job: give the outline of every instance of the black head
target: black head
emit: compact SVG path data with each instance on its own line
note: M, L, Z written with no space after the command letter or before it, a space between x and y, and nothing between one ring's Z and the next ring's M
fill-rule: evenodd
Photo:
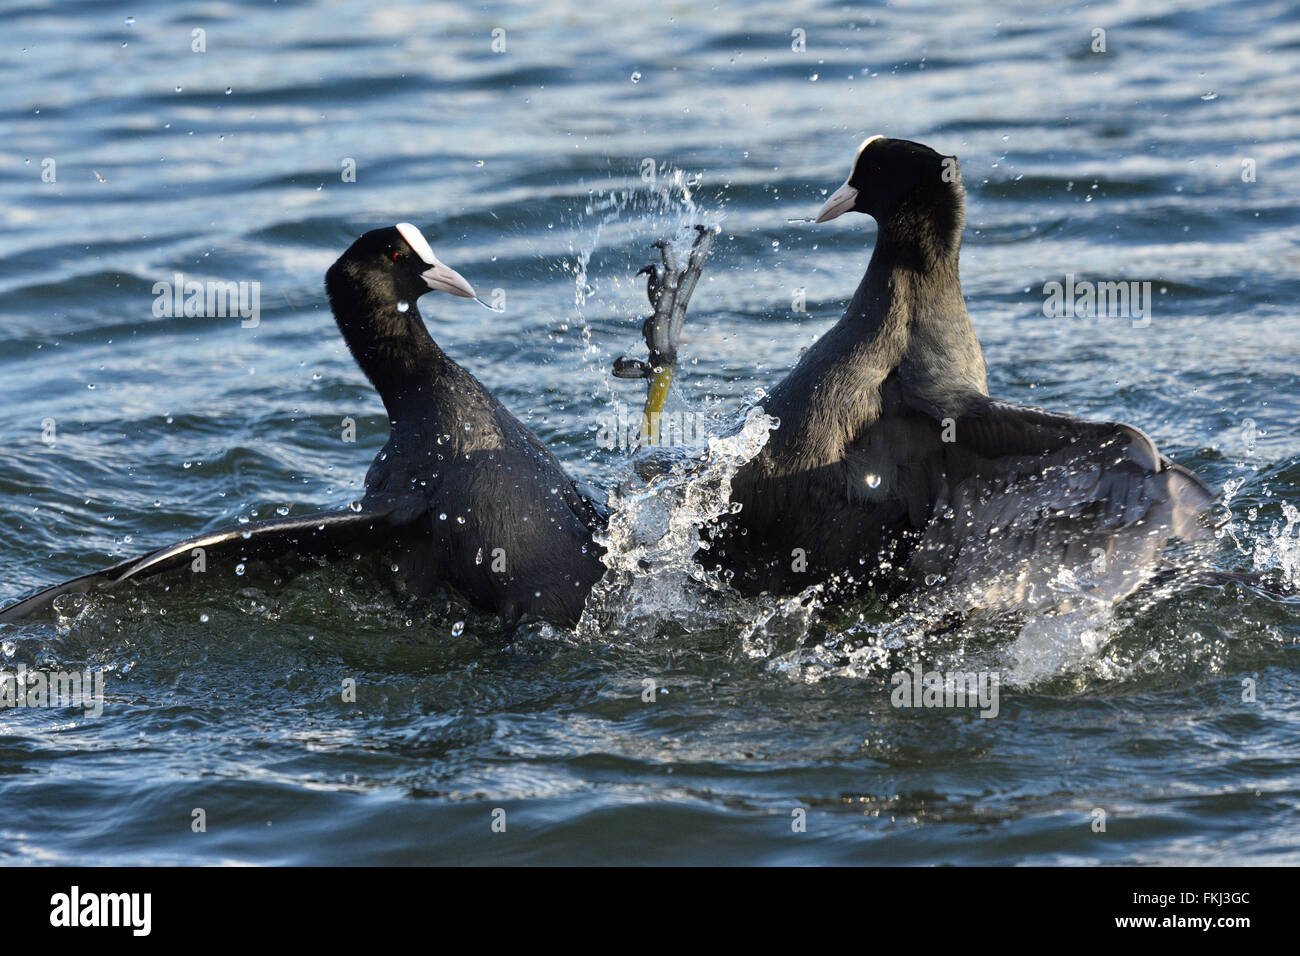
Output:
M910 204L943 205L955 200L959 208L963 201L960 173L956 157L944 156L927 146L911 141L874 136L860 144L848 181L831 195L818 213L817 222L825 222L850 211L868 214L883 224L898 210Z
M410 223L400 223L395 226L372 230L359 237L327 272L326 284L332 298L341 294L377 303L392 302L412 302L429 291L441 291L464 297L476 297L472 286L454 270L439 261L421 232Z
M441 354L425 326L414 300L433 289L472 298L475 292L465 279L437 259L420 231L406 222L394 226L364 233L327 271L325 284L334 318L353 356L379 392L395 422L424 382L440 367L438 360Z

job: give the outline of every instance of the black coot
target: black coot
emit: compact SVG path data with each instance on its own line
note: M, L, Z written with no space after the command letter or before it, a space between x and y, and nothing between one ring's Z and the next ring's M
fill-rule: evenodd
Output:
M1188 535L1213 496L1198 478L1161 455L1145 435L1129 425L1092 421L992 399L987 394L984 358L963 301L958 266L964 215L964 192L956 159L914 142L874 137L861 144L848 181L830 196L817 217L821 223L851 211L872 215L879 227L868 269L841 320L812 346L763 405L781 423L760 455L734 476L731 499L742 508L712 535L716 560L743 592L796 592L814 582L833 581L843 590L870 588L886 592L924 582L958 586L979 581L978 603L1032 603L1047 596L1065 568L1093 600L1115 600L1147 578L1168 538Z
M289 553L330 558L387 547L397 550L402 587L412 594L426 594L445 586L510 623L527 614L562 623L576 622L591 587L605 570L591 532L602 523L601 509L577 489L552 454L467 371L447 356L432 339L415 303L430 289L473 298L470 283L438 260L420 230L405 223L363 234L327 271L326 288L335 319L354 357L381 396L390 420L390 438L366 475L366 493L357 511L343 510L240 525L202 535L45 590L0 612L0 622L12 622L46 610L59 594L102 589L169 571L190 573L213 562L237 563Z

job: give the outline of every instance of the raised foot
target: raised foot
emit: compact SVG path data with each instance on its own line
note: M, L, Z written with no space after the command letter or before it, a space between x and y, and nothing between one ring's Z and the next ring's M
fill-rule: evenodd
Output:
M658 370L668 369L676 364L678 346L687 308L706 259L712 248L717 232L714 227L697 224L694 228L696 233L686 264L681 267L671 243L661 240L653 244L660 252L662 266L646 265L637 274L647 274L647 294L653 310L643 323L642 332L648 351L648 362L619 356L614 362L613 373L616 377L629 379L652 378Z

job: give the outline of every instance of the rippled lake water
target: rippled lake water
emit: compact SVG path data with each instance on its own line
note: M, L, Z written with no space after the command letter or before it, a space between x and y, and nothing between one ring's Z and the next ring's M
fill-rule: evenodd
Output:
M613 356L639 353L640 284L632 279L654 240L701 216L723 230L690 315L678 401L723 422L836 319L863 272L874 232L864 216L803 225L844 176L858 141L880 131L960 155L969 197L962 280L998 397L1134 424L1229 497L1214 564L1296 579L1300 496L1300 182L1300 12L1288 2L1029 4L573 3L13 3L0 7L0 506L1 600L232 520L340 506L359 496L368 463L386 438L383 408L342 344L322 295L323 270L363 230L405 219L421 225L439 256L507 305L502 315L442 296L421 303L435 338L541 436L576 476L610 488L626 465L593 439L601 416L638 391L607 374ZM59 623L4 628L0 668L99 669L107 675L104 715L27 708L0 713L0 858L8 862L289 863L581 862L1300 863L1300 720L1297 604L1234 585L1186 585L1130 598L1100 627L1025 645L1019 624L993 625L930 645L877 605L807 608L761 601L702 612L688 586L666 575L577 634L532 627L503 640L488 622L446 603L418 616L396 606L365 564L312 571L280 587L251 578L172 594L151 588L70 608ZM892 708L889 673L913 660L992 660L1033 676L1003 686L999 714ZM1044 318L1043 285L1066 278L1152 281L1151 322ZM155 316L153 286L180 272L193 279L260 282L260 321ZM853 666L861 650L884 650L886 664Z

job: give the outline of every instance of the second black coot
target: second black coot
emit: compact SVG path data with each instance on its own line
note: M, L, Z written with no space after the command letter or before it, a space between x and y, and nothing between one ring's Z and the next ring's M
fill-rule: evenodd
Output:
M813 583L832 581L842 590L894 590L919 584L978 585L975 603L1031 605L1075 586L1090 600L1112 601L1132 591L1149 576L1167 539L1191 534L1213 495L1196 476L1166 459L1143 433L1125 424L1092 421L994 399L988 396L984 358L964 304L958 269L965 198L957 160L918 143L874 136L859 147L849 179L824 203L818 223L853 211L873 216L879 227L869 266L841 320L814 344L763 404L781 422L762 452L733 478L732 500L742 507L712 536L716 562L743 592L793 593Z

